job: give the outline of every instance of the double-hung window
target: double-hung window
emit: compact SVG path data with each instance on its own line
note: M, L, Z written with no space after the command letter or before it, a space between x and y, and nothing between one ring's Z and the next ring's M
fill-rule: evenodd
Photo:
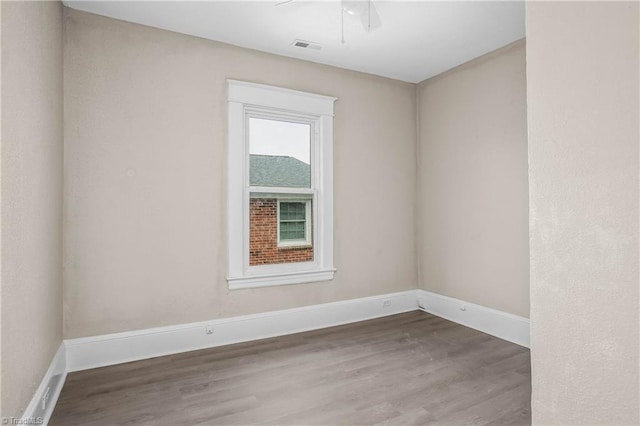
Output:
M333 105L337 98L228 79L228 282L231 289L325 281L333 278Z

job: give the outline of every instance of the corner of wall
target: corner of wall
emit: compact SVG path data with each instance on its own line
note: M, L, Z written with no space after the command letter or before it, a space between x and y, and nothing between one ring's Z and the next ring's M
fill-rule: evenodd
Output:
M416 261L416 289L424 289L422 265L422 244L423 232L421 216L423 208L422 202L421 179L421 172L422 168L421 159L421 99L422 83L417 83L414 88L415 106L415 126L416 130L415 147L415 165L416 169L415 180L415 189L416 193L414 211L415 217L414 222L415 234L414 241Z

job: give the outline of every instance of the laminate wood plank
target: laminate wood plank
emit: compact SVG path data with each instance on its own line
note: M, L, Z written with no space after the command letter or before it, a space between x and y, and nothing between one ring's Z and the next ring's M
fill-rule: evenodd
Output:
M69 374L49 424L66 426L135 425L339 425L364 424L369 425L480 424L530 424L530 357L527 349L423 312L417 311L398 315L286 336L167 356Z

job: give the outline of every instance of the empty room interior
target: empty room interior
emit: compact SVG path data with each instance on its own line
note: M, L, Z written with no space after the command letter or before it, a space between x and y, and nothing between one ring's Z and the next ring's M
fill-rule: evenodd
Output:
M291 0L239 1L65 1L0 1L0 223L0 421L4 424L97 425L414 425L439 424L640 425L639 272L640 7L638 2Z

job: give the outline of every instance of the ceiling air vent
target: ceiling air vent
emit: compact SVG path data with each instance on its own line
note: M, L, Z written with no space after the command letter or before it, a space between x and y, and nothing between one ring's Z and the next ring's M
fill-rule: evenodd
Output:
M295 41L291 44L295 47L306 49L317 50L319 50L323 47L319 44L307 41L299 40L293 40Z

